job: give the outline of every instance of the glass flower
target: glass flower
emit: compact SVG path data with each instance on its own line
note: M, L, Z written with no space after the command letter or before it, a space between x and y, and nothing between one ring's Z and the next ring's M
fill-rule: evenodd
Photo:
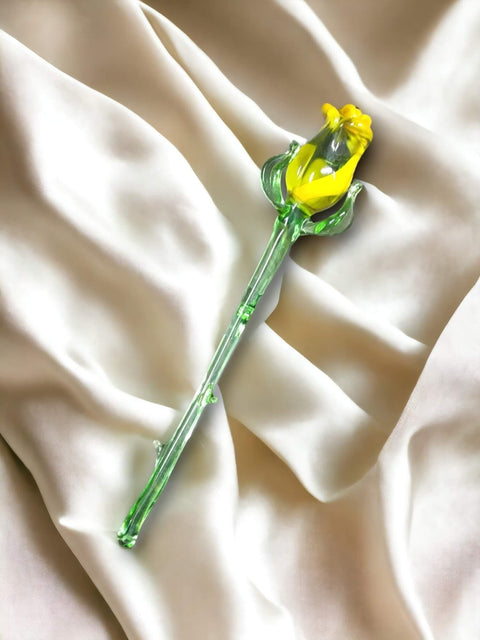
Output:
M353 180L353 174L359 160L372 139L371 119L350 103L338 110L328 103L322 107L326 123L316 136L302 146L294 140L286 152L268 159L261 171L262 186L266 195L278 212L271 237L239 304L213 356L205 376L172 437L164 445L155 440L156 459L154 470L144 489L131 509L117 535L120 545L129 548L134 545L141 527L168 480L187 442L190 438L205 408L216 401L214 389L260 299L294 242L302 235L332 236L345 231L352 223L354 202L363 185L357 180ZM345 195L344 201L336 211L326 213L319 221L310 220L313 214L323 211L338 202Z
M344 196L350 187L357 164L372 140L371 118L352 104L348 104L339 109L326 102L322 108L326 122L317 135L303 145L293 141L286 153L270 158L262 167L262 186L267 197L281 214L285 214L293 207L298 207L307 217L333 206Z
M326 121L325 125L315 137L300 147L287 166L285 177L287 201L296 204L308 215L321 211L335 204L346 192L352 181L354 172L359 161L372 139L371 118L352 104L347 104L338 110L327 102L322 108Z

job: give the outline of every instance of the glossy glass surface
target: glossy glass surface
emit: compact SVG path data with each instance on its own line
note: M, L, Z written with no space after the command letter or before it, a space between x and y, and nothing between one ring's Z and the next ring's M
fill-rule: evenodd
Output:
M340 110L326 103L323 107L326 123L317 136L303 146L294 140L287 151L266 161L261 172L262 186L267 197L278 212L271 237L234 314L214 354L204 379L171 439L163 444L154 442L157 454L154 470L143 491L131 509L117 535L120 545L129 548L135 544L141 527L166 484L186 444L190 438L206 406L216 402L214 390L258 303L293 243L302 235L332 236L345 231L351 224L355 199L362 188L362 183L352 180L355 167L372 138L369 118L352 105L346 105ZM311 216L328 208L345 195L345 200L339 208L316 221L311 220Z

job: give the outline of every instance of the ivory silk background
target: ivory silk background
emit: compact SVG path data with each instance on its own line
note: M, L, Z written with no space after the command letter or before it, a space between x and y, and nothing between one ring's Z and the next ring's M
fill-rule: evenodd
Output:
M476 0L308 0L152 0L149 5L133 0L2 0L0 7L0 376L1 484L0 637L4 640L471 640L480 639L480 291L480 205L480 6ZM357 173L365 181L353 227L342 237L298 241L220 384L220 402L208 411L133 551L118 547L114 534L154 466L152 439L169 437L190 399L269 236L275 214L260 191L259 166L293 139L312 136L321 124L320 106L324 102L356 104L373 117L374 140Z

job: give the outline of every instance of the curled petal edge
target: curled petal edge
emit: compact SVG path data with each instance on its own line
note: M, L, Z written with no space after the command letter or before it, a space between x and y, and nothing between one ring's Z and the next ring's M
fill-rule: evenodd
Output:
M358 180L354 180L351 184L346 194L342 205L334 212L319 221L315 222L310 219L306 219L302 225L301 231L301 235L332 236L342 233L349 228L352 223L354 215L354 204L358 195L364 186L362 182Z
M286 204L282 188L282 180L284 172L289 164L300 148L300 143L296 141L292 141L287 151L281 154L272 157L266 161L261 170L261 181L263 190L266 196L278 212L283 212L286 207L290 206Z

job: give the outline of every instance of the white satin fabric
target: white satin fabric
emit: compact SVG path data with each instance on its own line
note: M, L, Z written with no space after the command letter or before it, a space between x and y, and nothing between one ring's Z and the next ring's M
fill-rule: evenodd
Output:
M0 636L8 640L471 640L480 638L480 285L476 284L480 269L480 93L480 7L477 1L275 0L152 0L149 6L132 0L2 0L0 7L0 311L1 471ZM355 103L373 117L374 140L357 173L366 183L351 230L335 239L300 239L263 303L220 384L220 402L208 410L133 551L118 547L114 534L154 467L153 438L168 438L189 401L270 234L275 214L260 189L259 168L268 157L285 149L292 138L311 137L322 123L320 105Z

